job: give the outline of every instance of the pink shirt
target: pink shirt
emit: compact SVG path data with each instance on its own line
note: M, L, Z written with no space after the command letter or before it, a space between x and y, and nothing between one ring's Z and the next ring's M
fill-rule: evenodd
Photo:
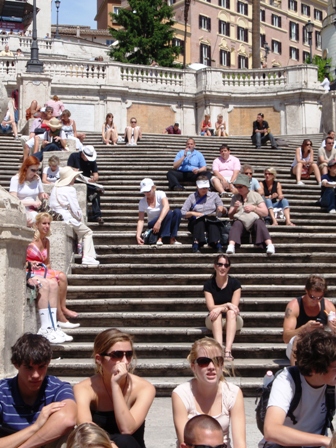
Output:
M46 104L46 106L49 106L53 108L53 117L59 117L62 113L65 108L65 107L61 101L55 101L51 99Z
M224 177L231 177L234 171L238 170L238 172L241 168L241 165L239 160L237 157L230 155L228 159L226 160L225 160L221 157L216 158L213 162L212 168L212 172L217 171Z

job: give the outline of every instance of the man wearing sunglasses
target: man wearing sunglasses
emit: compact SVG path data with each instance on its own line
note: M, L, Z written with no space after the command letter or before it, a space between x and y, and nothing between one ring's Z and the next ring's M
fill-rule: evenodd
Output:
M226 444L223 443L223 433L222 429L220 425L216 419L208 415L202 414L203 415L198 415L192 418L186 423L184 431L184 442L180 444L180 448L226 448Z
M295 359L292 353L295 346L296 337L300 334L306 332L310 332L328 325L328 313L336 311L332 302L324 297L327 289L326 280L320 275L313 274L307 279L305 287L305 294L290 301L286 307L283 325L283 341L287 344L286 355L291 360L291 364L295 365ZM336 320L329 322L329 326L333 332L336 332Z

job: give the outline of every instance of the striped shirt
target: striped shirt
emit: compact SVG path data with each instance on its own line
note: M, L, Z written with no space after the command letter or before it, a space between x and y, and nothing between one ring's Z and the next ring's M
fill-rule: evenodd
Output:
M43 407L51 403L69 399L75 400L72 388L69 383L63 382L53 376L46 376L39 391L39 393L34 405L30 406L23 401L18 386L18 377L1 380L0 383L0 423L3 430L2 435L6 432L11 433L19 431L29 426L36 421Z

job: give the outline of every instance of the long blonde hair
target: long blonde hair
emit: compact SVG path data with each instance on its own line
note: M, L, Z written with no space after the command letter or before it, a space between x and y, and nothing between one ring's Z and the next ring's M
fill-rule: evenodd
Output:
M191 348L189 355L187 356L187 360L188 360L190 364L195 364L196 360L197 360L200 349L204 349L207 352L212 352L217 349L220 351L221 355L223 355L223 349L221 345L214 339L209 337L205 337L201 339L196 341L195 341ZM222 373L220 380L223 381L225 380L224 375L224 373L228 375L228 371L223 366Z
M111 442L109 437L107 433L102 428L97 425L93 423L83 423L72 431L67 440L66 448L111 448Z
M40 239L40 233L37 227L42 221L43 219L48 218L50 222L50 224L53 220L52 216L47 212L40 212L42 213L38 213L35 218L34 229L35 231L34 236L34 240L36 241ZM47 237L51 235L51 232L49 228L49 231L47 235L46 235Z

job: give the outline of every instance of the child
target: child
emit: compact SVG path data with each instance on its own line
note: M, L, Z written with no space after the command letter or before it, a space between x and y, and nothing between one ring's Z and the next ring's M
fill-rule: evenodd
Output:
M201 135L204 136L210 136L212 135L211 128L210 116L209 114L205 114L204 119L201 124Z
M59 169L60 159L56 156L51 156L48 161L48 166L43 169L42 180L43 184L54 184L59 178L59 173L60 167Z

